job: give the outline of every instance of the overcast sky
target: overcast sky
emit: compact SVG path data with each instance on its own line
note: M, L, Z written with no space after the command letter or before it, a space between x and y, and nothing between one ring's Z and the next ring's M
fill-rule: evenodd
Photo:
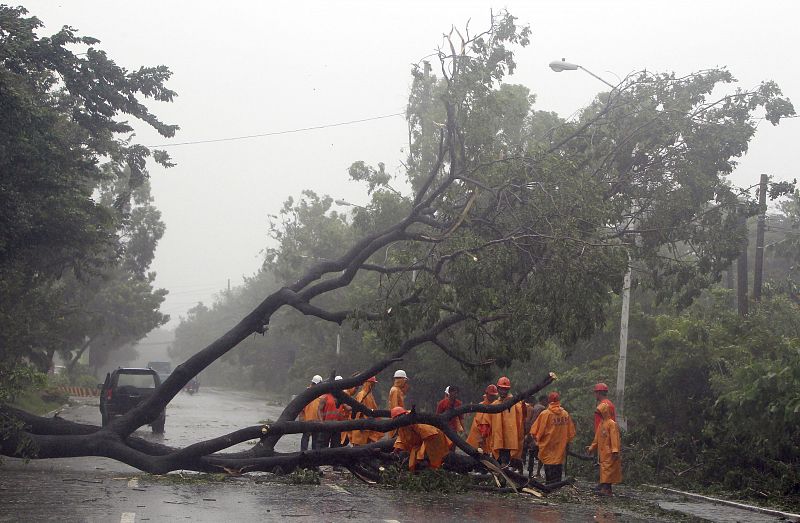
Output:
M531 45L517 53L518 71L508 81L527 85L537 96L537 109L555 111L568 118L605 86L580 71L553 73L546 64L563 57L615 83L627 74L642 69L680 74L725 65L746 89L764 80L775 80L800 109L800 77L796 57L800 48L799 5L793 1L537 1L514 2L440 1L260 2L34 0L22 4L45 23L48 34L66 24L101 40L100 46L121 66L132 69L142 65L166 65L175 73L168 85L180 94L173 104L150 104L159 117L182 128L174 140L165 140L144 128L138 138L148 146L278 132L402 113L410 84L410 65L433 52L452 24L477 31L487 27L491 10L506 8L534 31ZM211 302L215 293L258 270L267 241L267 214L276 214L286 198L307 188L360 204L368 199L361 186L347 179L346 168L354 161L383 162L400 177L399 162L404 158L408 131L401 115L356 124L251 139L169 147L177 166L171 169L151 166L152 193L168 227L155 258L156 284L171 291L162 309L173 317L170 327L197 301ZM754 185L763 171L780 180L798 177L794 161L800 141L800 122L793 118L774 128L764 121L732 180L739 185Z

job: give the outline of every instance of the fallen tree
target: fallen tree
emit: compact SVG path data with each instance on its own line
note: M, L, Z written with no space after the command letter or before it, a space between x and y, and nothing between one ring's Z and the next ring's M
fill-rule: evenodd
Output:
M240 473L266 471L285 473L300 467L341 464L368 476L375 464L393 461L390 439L364 446L281 453L274 448L284 434L354 430L386 431L415 423L431 424L444 432L465 455L453 454L449 465L456 470L495 465L450 429L449 418L469 412L499 412L543 389L555 378L551 374L500 405L467 404L439 415L416 411L390 420L386 411L370 411L342 393L408 356L414 349L439 350L471 369L493 362L505 366L554 336L569 341L586 335L604 322L603 307L621 282L631 254L657 291L689 301L738 254L739 216L743 211L738 192L723 180L755 129L752 113L762 107L773 124L792 110L772 83L711 102L705 97L717 83L733 81L726 71L706 71L683 78L645 73L633 75L599 98L574 123L533 112L527 89L500 83L515 67L510 45L528 45L528 28L518 28L509 14L493 15L489 30L477 35L450 32L438 54L441 78L435 77L428 63L415 68L409 112L411 150L407 174L413 193L406 197L390 187L384 171L355 163L350 176L368 183L374 199L358 240L338 257L322 260L265 299L230 330L182 363L145 402L102 428L33 416L2 406L4 414L21 422L23 429L5 434L1 442L3 455L20 456L31 446L33 459L101 455L158 475L176 470ZM333 323L367 324L376 331L387 356L354 376L311 386L291 401L273 424L248 427L179 449L135 437L134 431L155 419L188 381L253 334L269 335L270 318L283 307ZM300 412L311 400L330 392L367 417L350 421L324 422L295 421ZM343 291L357 282L371 292L352 308L340 309ZM246 452L225 452L231 446L255 439L259 442ZM291 253L287 247L276 255L291 263ZM514 489L521 480L505 476Z

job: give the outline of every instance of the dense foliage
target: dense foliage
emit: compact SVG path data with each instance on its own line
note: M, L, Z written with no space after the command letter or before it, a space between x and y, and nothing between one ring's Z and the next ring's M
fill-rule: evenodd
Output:
M167 138L173 136L178 126L164 124L147 109L142 98L170 102L176 94L164 86L171 73L163 65L130 71L115 64L97 45L99 40L78 35L75 29L66 26L51 36L40 36L42 23L23 9L1 5L0 16L0 363L10 369L29 363L46 372L59 352L72 369L81 354L90 349L92 366L101 365L109 352L136 340L168 319L158 309L167 291L152 288L154 276L147 271L165 227L150 195L146 164L148 156L167 166L170 158L163 152L149 150L133 141L132 119L146 123Z

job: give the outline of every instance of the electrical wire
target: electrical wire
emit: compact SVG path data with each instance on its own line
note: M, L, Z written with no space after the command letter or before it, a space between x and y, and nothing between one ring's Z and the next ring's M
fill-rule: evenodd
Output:
M269 132L257 134L241 136L202 140L154 145L146 146L150 148L159 148L179 146L222 142L248 139L278 135L295 133L349 125L399 116L404 116L406 112L400 112L391 114L378 116L355 120L314 126L295 129Z

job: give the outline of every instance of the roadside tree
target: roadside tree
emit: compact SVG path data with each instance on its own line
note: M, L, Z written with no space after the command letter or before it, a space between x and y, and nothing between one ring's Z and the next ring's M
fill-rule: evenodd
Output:
M151 307L148 318L138 318L151 328L164 322L157 309L165 293L152 291L147 271L156 243L163 233L163 224L149 200L146 163L149 157L167 166L170 158L162 151L152 151L132 141L133 128L124 118L139 119L166 137L173 136L178 126L163 124L142 102L143 97L170 102L176 94L163 85L172 73L165 67L144 67L132 72L120 67L95 47L96 39L79 36L74 29L66 26L49 38L37 35L42 23L21 7L0 6L0 144L0 322L0 362L12 367L28 360L46 372L56 349L70 354L96 338L99 322L111 326L116 320L100 317L97 312L87 315L90 304L111 307L130 301L141 309Z

